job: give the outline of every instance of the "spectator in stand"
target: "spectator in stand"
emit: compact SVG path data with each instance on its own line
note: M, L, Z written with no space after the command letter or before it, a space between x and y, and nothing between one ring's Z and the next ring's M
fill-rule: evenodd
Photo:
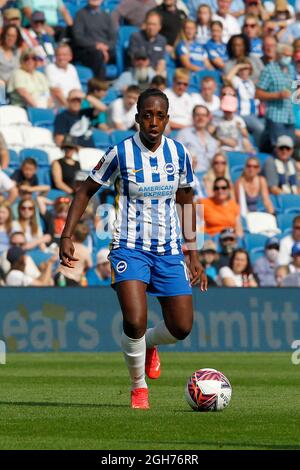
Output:
M259 18L260 21L264 23L268 20L270 15L267 11L264 6L263 1L259 0L245 0L245 13L246 15L251 14L258 18Z
M111 283L111 266L108 257L110 251L106 248L103 248L98 251L96 258L96 267L87 271L87 276L88 286L109 286Z
M221 116L220 103L220 99L217 94L217 84L214 78L209 76L205 76L201 81L200 88L200 93L190 93L193 100L193 105L202 105L206 107L213 116Z
M110 106L109 111L111 122L112 127L116 129L123 130L135 130L136 128L135 116L137 112L136 106L137 102L140 92L139 88L135 85L130 85L124 93L123 97L121 97L113 101Z
M10 236L12 228L12 212L11 207L9 202L5 201L4 201L0 203L0 254L1 254L9 248L10 242Z
M230 262L231 256L234 250L238 248L238 239L234 229L230 228L225 228L220 232L219 239L220 249L219 253L219 257L217 261L217 270L224 266L229 266Z
M230 196L230 183L225 177L217 177L214 183L213 191L213 197L198 200L204 207L204 214L203 214L205 225L205 233L211 236L214 236L219 233L225 228L231 228L235 229L237 235L241 237L243 236L243 232L239 207L235 200Z
M292 158L294 147L293 140L287 135L282 135L277 139L275 151L275 157L271 156L265 161L264 168L264 173L271 193L276 195L293 193L294 194L300 194L300 185L297 179L296 168L295 162Z
M185 21L186 16L185 12L177 7L176 0L163 0L162 4L156 7L155 11L159 13L161 17L162 21L162 27L160 31L160 34L165 37L167 41L166 50L169 54L174 55L174 47L177 40L180 34L182 27L184 19Z
M58 114L55 118L54 125L54 138L56 145L60 146L64 140L64 136L69 135L75 138L78 146L87 147L95 147L91 128L93 119L98 116L98 111L93 108L81 109L82 104L84 97L84 93L80 90L74 89L69 92L67 100L67 109Z
M16 182L19 192L20 197L34 193L47 193L50 189L49 185L40 184L37 176L37 172L38 166L34 158L28 157L22 161L21 167L15 170L11 177L12 180Z
M76 68L71 63L73 57L72 55L72 51L69 45L65 43L61 43L55 50L55 63L48 64L45 70L45 73L49 83L55 106L59 108L63 108L67 107L67 98L70 91L74 89L81 90L81 85Z
M105 69L105 65L115 60L116 32L111 15L103 11L99 10L102 0L88 0L88 5L79 10L75 17L72 35L73 39L73 50L75 55L75 59L93 70L94 76L104 81L106 74Z
M258 205L261 200L267 212L274 215L275 211L269 193L267 182L264 176L260 175L261 171L261 167L259 159L253 156L247 159L243 173L235 182L235 193L236 199L240 206L242 211L242 215L246 215L247 212L255 212L259 210Z
M6 25L2 30L0 38L0 79L7 83L13 72L19 67L19 63L21 52L21 46L23 41L20 32L16 26L12 25Z
M250 142L245 122L241 117L236 114L238 106L238 102L236 96L225 95L221 99L221 109L223 112L223 117L220 119L216 119L212 122L214 127L212 131L219 142L220 142L222 150L237 151L242 151L251 153L255 152Z
M292 247L291 254L292 258L292 262L289 265L289 274L284 278L283 283L283 287L300 287L300 242L296 242Z
M189 17L195 20L197 19L197 14L200 6L204 4L204 5L208 5L213 13L215 13L217 9L217 0L187 0L187 5L189 12Z
M205 270L208 280L208 286L216 286L216 283L218 275L218 270L216 261L217 259L217 253L216 244L211 240L205 240L202 248L200 252L199 251L200 259L201 263Z
M229 39L234 35L240 34L241 30L240 26L236 18L230 14L231 4L232 6L232 0L217 0L217 9L216 14L213 15L213 20L221 21L223 25L223 42L228 44Z
M275 276L276 270L278 266L278 261L280 242L278 238L272 237L266 241L265 248L265 252L264 256L259 257L255 263L253 269L257 279L260 287L274 287L277 285Z
M212 11L209 5L204 4L199 6L197 13L196 27L197 27L196 39L200 44L204 45L210 40L211 36Z
M53 286L52 275L52 267L57 258L53 257L46 262L46 268L44 272L36 279L26 274L25 275L26 263L26 254L24 250L19 246L14 246L8 249L7 255L7 259L11 266L11 268L6 277L6 285L9 286L19 287L32 286L38 287L45 286Z
M231 181L228 163L225 154L221 152L216 152L211 161L209 170L203 177L203 182L205 187L206 193L209 198L213 196L213 188L215 180L220 177L224 177L228 180L230 184L230 188L231 196L234 197L233 185Z
M261 58L263 54L262 45L262 40L260 36L260 26L258 18L252 14L246 15L244 20L243 31L250 41L250 51L251 55Z
M256 98L262 101L266 101L266 122L265 131L261 148L262 151L270 151L275 144L279 136L283 135L287 135L294 138L294 118L291 97L292 82L294 78L294 71L291 64L292 58L293 48L288 45L278 44L277 49L277 56L276 61L269 63L262 72L256 90Z
M43 11L34 11L31 17L31 23L29 29L24 29L22 34L24 41L28 47L34 49L41 62L41 66L44 66L53 61L54 57L54 49L55 45L53 37L46 32L46 21L45 16Z
M251 48L249 39L243 34L239 34L231 37L227 45L227 50L229 59L226 63L223 71L226 76L230 71L238 62L242 62L246 59L251 62L252 68L251 80L256 84L264 67L262 61L258 57L250 55Z
M62 143L61 147L64 153L63 158L53 161L51 170L52 176L52 182L53 188L63 191L68 194L74 194L75 178L76 173L80 170L80 166L79 162L74 160L74 157L78 150L78 146L76 142L72 136L66 135Z
M2 169L0 169L0 194L5 193L7 193L7 201L12 204L16 199L18 196L18 191L15 182L10 178L6 175Z
M279 266L275 269L275 273L276 287L283 287L283 283L285 278L289 273L289 267L284 265L283 266Z
M155 70L151 67L149 59L145 50L141 50L136 52L132 60L132 66L129 70L125 71L115 80L114 84L114 88L123 93L130 85L137 85L142 92L148 87L152 79L156 74Z
M192 125L192 119L193 101L191 97L187 92L188 87L189 83L190 75L188 70L182 68L178 68L175 72L173 79L173 84L172 88L168 88L164 91L169 100L169 114L170 118L169 125L172 130L178 130Z
M2 132L0 132L0 167L2 170L7 168L9 165L9 153L6 142L5 140Z
M281 239L279 255L278 262L281 265L287 265L290 263L291 257L291 252L292 248L295 243L300 242L300 215L297 215L293 220L292 228L292 232L288 235Z
M35 279L37 279L41 274L41 272L29 254L25 254L25 274ZM10 240L9 247L13 247L17 246L23 249L26 244L26 240L23 232L13 232L10 236ZM1 254L0 259L0 266L3 272L6 274L10 271L10 264L7 258L7 250Z
M120 24L125 25L129 25L141 27L143 24L146 15L148 11L152 10L157 5L155 0L121 0L116 6L112 12L111 16L116 30L119 28Z
M151 81L150 86L151 88L155 88L159 89L164 92L166 90L167 86L167 82L166 78L160 75L155 75Z
M260 147L261 141L265 126L265 123L263 119L258 117L258 113L257 104L255 100L255 86L253 82L250 78L252 74L252 65L250 59L245 59L238 62L225 77L226 82L232 85L237 92L239 99L239 104L238 108L239 114L243 119L246 125L248 130L253 136L257 147Z
M30 197L26 196L19 201L18 208L18 216L17 220L14 220L12 224L12 230L15 231L24 233L26 240L26 244L23 249L29 250L35 248L40 248L43 252L46 248L46 244L49 244L51 241L51 236L48 234L43 234L41 226L39 222L38 214L38 210L36 206L35 201Z
M27 49L22 54L20 58L20 68L13 72L8 82L7 90L10 96L11 104L24 107L28 106L36 108L47 108L52 107L53 104L47 80L44 74L37 70L37 64L38 58L33 49Z
M193 110L193 126L182 129L177 134L176 140L184 144L191 154L194 172L206 172L210 166L211 161L219 146L219 144L210 134L207 129L211 116L208 109L202 105L196 105Z
M62 0L49 0L46 2L42 0L20 0L20 7L25 18L30 22L33 14L36 11L43 11L45 15L46 21L46 32L51 35L56 36L56 40L58 40L62 37L61 33L63 28L58 26L59 22L59 15L60 13L68 27L73 26L73 20L70 14L64 4Z
M244 16L245 12L245 5L244 0L233 0L230 9L230 14L236 18L239 19ZM240 24L240 21L239 22Z
M84 245L84 243L90 231L88 226L82 223L78 223L74 231L73 240L74 247L75 249L74 254L74 258L77 259L73 264L73 267L71 268L61 265L59 267L57 275L55 277L55 284L59 286L61 274L64 278L67 286L75 287L86 283L85 276L88 269L92 268L92 262L89 249Z
M275 37L271 36L265 36L263 39L262 48L263 54L261 58L262 61L265 66L269 64L270 63L275 61L277 56L277 41Z
M209 60L216 69L223 70L224 66L228 59L227 46L222 40L223 26L222 22L218 21L212 21L211 26L211 37L205 45L205 48L207 52Z
M109 83L101 81L97 78L93 78L88 81L88 85L87 94L82 103L81 109L94 109L100 113L91 121L93 127L98 128L107 132L111 132L113 130L108 126L107 115L107 106L103 103L103 99L106 95L108 91L109 87Z
M53 234L54 242L58 244L67 218L68 213L71 203L71 198L62 196L57 198L54 202L54 210L51 214L53 219Z
M230 261L229 266L222 267L219 272L219 285L226 287L257 287L257 283L254 277L250 261L249 255L246 250L240 248L235 250L232 254Z
M275 23L279 30L277 34L278 36L282 31L284 32L288 25L294 23L295 19L295 11L292 5L288 4L287 0L276 0L276 1L268 4L268 10L270 14L270 19ZM271 6L272 4L272 8L270 8Z
M160 32L162 25L162 20L160 14L155 11L149 11L145 18L145 28L131 35L128 48L128 53L131 59L141 50L145 51L150 61L150 64L157 74L165 76L166 70L165 56L167 41L165 37L160 34Z
M197 34L196 24L193 20L187 19L183 22L182 35L182 40L177 44L176 49L176 56L178 60L179 65L192 72L197 72L206 69L212 69L212 65L210 63L208 59L208 55L205 48L196 40L196 32Z

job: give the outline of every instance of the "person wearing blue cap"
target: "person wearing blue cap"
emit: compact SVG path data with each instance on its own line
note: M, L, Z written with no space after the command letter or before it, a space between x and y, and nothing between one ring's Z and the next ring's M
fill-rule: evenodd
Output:
M300 243L299 241L295 243L294 244L291 251L292 261L292 263L290 263L289 268L290 274L287 275L283 281L283 287L300 287Z
M277 285L275 277L275 272L278 265L278 257L279 253L280 243L279 239L275 237L267 239L265 246L265 254L259 258L257 260L254 265L253 270L259 282L259 286L268 287L274 287Z

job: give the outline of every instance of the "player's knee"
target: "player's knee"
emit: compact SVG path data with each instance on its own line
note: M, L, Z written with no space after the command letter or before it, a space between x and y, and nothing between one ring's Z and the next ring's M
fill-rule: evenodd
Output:
M146 330L146 322L143 320L132 320L130 321L126 320L123 325L124 331L125 334L129 337L135 339L140 338L145 334Z
M180 325L174 328L173 335L176 339L180 340L184 340L190 333L192 328L192 324L187 324L183 325Z

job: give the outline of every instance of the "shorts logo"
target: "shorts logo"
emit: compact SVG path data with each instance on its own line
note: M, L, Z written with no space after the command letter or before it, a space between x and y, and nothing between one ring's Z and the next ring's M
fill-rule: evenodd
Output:
M170 175L174 175L175 171L175 167L173 163L169 162L171 163L167 163L164 167L164 170L166 174L172 176Z
M120 261L119 263L118 261L116 268L117 272L121 274L122 273L126 271L127 267L127 263L124 261Z

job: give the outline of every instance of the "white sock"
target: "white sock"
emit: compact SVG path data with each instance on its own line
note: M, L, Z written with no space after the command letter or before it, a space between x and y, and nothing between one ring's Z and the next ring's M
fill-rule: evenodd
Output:
M145 380L145 363L146 347L145 334L142 338L135 339L129 338L123 331L121 341L122 348L124 355L125 361L127 365L132 385L132 390L138 388L148 388Z
M173 344L177 342L178 341L168 330L164 321L159 322L154 328L151 328L147 329L146 334L146 344L147 348L151 348L158 345L163 344Z

